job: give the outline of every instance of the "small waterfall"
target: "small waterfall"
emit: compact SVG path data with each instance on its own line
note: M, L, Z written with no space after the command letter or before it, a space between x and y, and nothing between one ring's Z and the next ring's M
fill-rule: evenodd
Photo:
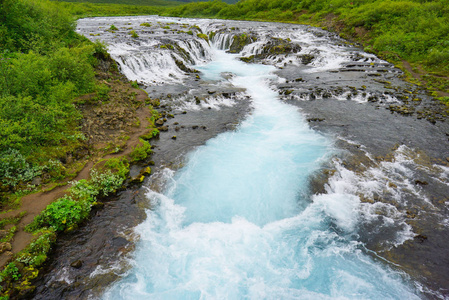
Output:
M230 33L226 32L217 32L212 39L213 45L215 47L218 49L222 50L226 50L229 49L230 46L234 37L234 35Z

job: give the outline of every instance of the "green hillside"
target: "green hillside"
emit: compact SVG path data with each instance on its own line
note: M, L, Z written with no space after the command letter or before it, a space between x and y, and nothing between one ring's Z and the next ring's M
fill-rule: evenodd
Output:
M184 4L184 2L165 0L65 0L64 2L84 3L105 4L119 4L128 5L149 6L161 6L165 7L170 6L174 6Z

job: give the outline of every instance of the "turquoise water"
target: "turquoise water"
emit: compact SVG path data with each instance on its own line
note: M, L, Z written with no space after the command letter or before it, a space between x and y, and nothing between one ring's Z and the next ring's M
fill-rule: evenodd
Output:
M244 64L231 55L217 50L214 62L198 68L202 73L202 79L222 80L221 72L230 72L235 75L231 81L234 85L246 88L252 99L253 111L236 131L224 133L209 141L188 156L185 166L177 172L166 171L167 189L163 194L149 191L148 196L154 205L154 210L148 211L148 219L136 229L141 237L132 261L133 269L105 293L104 299L413 299L418 297L399 273L393 271L365 254L360 243L353 239L357 230L359 198L341 193L310 196L307 190L308 177L333 153L330 140L308 128L307 123L295 107L279 102L276 93L269 88L269 79L276 80L273 66Z

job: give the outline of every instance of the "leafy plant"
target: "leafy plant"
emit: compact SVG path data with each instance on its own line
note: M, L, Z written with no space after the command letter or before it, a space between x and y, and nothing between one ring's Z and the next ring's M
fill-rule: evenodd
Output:
M33 178L42 174L43 167L31 164L26 159L18 150L13 149L9 149L0 154L0 179L2 184L8 186L15 186L21 182L26 182L32 180Z
M140 161L145 159L149 156L148 155L152 153L151 147L150 143L142 139L140 139L140 144L133 148L133 150L129 155L131 159L131 161Z
M90 210L90 201L76 201L69 196L64 196L64 197L51 204L39 215L35 219L27 228L30 230L34 230L40 227L51 227L58 231L63 231L71 227L80 223L80 222L88 217Z
M3 282L6 278L10 278L11 280L16 281L21 277L21 275L18 268L14 262L12 262L8 264L2 272L0 272L0 282Z

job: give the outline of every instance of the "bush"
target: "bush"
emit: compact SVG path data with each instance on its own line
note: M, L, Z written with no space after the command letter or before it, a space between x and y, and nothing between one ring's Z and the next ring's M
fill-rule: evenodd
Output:
M150 143L142 139L140 139L140 144L133 148L133 150L129 155L131 159L131 161L140 161L145 159L149 156L148 155L152 153L151 147Z
M27 228L30 230L34 230L41 227L51 227L57 231L63 231L73 226L78 224L89 216L90 210L90 203L87 201L74 201L71 196L64 196L64 197L51 204L39 215L35 219Z
M14 262L10 262L2 272L0 272L0 282L2 282L7 278L12 279L10 280L17 281L21 276L21 275L18 268L17 267Z
M22 251L17 255L17 261L29 266L35 267L39 267L46 261L48 252L49 252L56 239L56 235L54 229L50 228L45 228L40 230L33 234L35 237L33 241Z
M41 175L43 167L33 165L26 161L26 159L18 150L10 149L0 154L0 179L2 184L6 186L15 186L21 182L27 182L31 180L35 177Z

